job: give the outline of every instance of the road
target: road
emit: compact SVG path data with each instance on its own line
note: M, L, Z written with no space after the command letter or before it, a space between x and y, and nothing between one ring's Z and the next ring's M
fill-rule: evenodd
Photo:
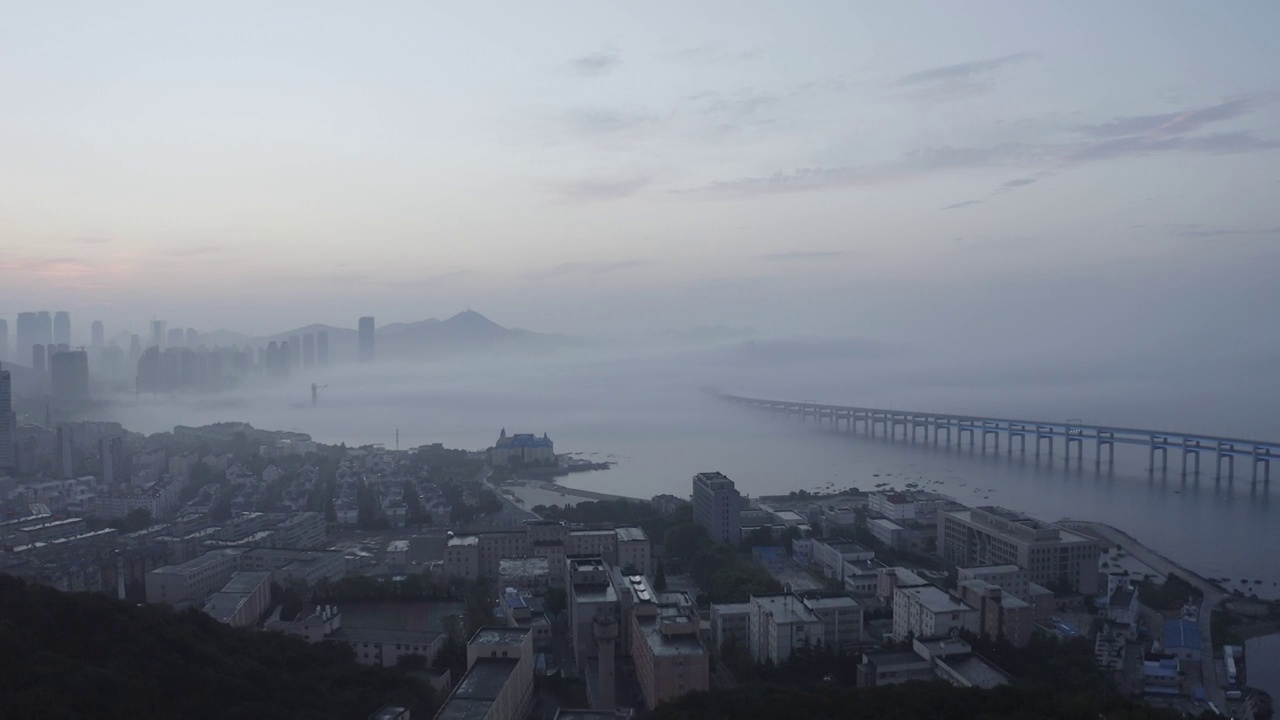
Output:
M1201 656L1202 682L1207 699L1220 708L1226 707L1225 692L1217 676L1211 633L1212 610L1227 596L1224 592L1197 574L1155 552L1127 534L1111 526L1099 523L1067 520L1062 523L1066 526L1084 531L1109 543L1117 545L1138 560L1148 565L1157 572L1166 575L1173 571L1188 582L1203 594L1203 599L1199 612L1198 623L1202 640Z

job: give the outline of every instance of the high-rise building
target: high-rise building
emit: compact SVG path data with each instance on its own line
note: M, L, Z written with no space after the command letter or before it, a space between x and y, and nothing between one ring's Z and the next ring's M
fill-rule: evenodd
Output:
M301 339L297 334L289 337L288 344L289 349L288 358L290 369L301 367L302 343Z
M100 438L99 443L99 454L102 471L102 480L108 485L125 479L120 471L123 458L123 442L120 436Z
M130 334L130 345L128 353L128 362L130 366L136 365L142 354L143 350L140 336L136 334Z
M32 347L32 368L38 377L42 377L47 371L46 344L37 344Z
M9 358L9 339L8 324L6 320L0 318L0 361L7 361Z
M52 315L47 311L40 311L36 313L36 337L35 342L39 344L47 345L53 342L53 334Z
M150 324L150 329L151 333L150 337L149 346L163 348L165 343L166 335L166 322L162 320L152 320Z
M371 316L366 316L359 319L358 329L358 334L359 361L363 363L373 362L375 358L375 319Z
M68 312L64 311L59 311L55 313L53 320L53 343L61 345L63 344L70 345L71 341L71 320Z
M693 476L692 492L694 519L705 528L709 536L715 541L736 546L740 540L740 515L742 504L741 496L732 481L720 472L704 472Z
M997 506L983 506L938 512L937 550L942 557L960 567L987 565L1015 565L1026 570L1031 582L1053 589L1061 585L1074 592L1090 595L1097 591L1099 546L1097 541L1055 525Z
M316 347L315 336L312 332L302 335L302 365L309 368L315 366L315 359Z
M17 315L15 343L12 357L24 364L28 362L32 356L32 348L37 342L37 314L33 312L24 312Z
M316 336L316 362L319 367L327 367L329 363L329 336L327 331L320 331Z
M185 331L185 343L188 348L197 348L199 344L199 333L193 328L187 328Z
M18 313L15 332L15 344L12 357L24 364L32 357L32 347L36 344L37 330L37 314L33 312Z
M167 341L166 348L170 348L183 347L185 344L185 334L182 328L173 328L168 330L167 335Z
M53 354L49 359L51 374L51 391L54 397L63 402L76 403L89 400L89 368L87 351L79 351L64 351Z
M12 471L15 465L14 460L14 437L16 420L12 407L11 380L9 371L0 369L0 475L6 474L6 471Z
M91 325L91 347L95 348L102 348L105 343L105 333L102 321L94 320Z
M62 424L57 427L58 459L59 475L61 479L74 479L74 450L73 431L70 425Z

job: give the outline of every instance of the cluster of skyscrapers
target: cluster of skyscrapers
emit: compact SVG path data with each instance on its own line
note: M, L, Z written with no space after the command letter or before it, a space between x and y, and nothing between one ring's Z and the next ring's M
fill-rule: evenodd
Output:
M325 330L295 334L260 346L204 346L200 333L192 328L168 327L166 320L151 320L146 337L130 334L127 348L108 340L102 320L91 322L88 346L72 347L72 329L70 313L42 311L18 313L16 342L11 344L7 321L0 318L0 360L31 367L35 392L46 392L57 399L72 402L89 399L91 375L108 386L132 384L138 393L165 393L195 391L219 391L237 385L243 376L285 377L298 369L323 368L330 364L330 333ZM360 362L372 362L375 356L374 317L360 317L356 352Z
M20 312L17 317L16 340L14 347L10 347L7 321L0 319L0 360L25 365L29 363L38 384L49 388L54 397L61 401L76 402L87 400L89 396L88 354L82 349L73 349L71 345L71 320L68 312ZM100 322L95 329L101 333Z

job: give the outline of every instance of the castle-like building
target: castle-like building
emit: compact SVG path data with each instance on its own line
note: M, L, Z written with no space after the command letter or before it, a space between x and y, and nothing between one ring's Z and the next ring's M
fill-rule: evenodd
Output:
M543 437L538 437L531 433L519 433L508 436L503 427L495 445L490 451L490 462L495 465L509 464L516 458L526 463L555 461L555 456L553 443L544 431Z

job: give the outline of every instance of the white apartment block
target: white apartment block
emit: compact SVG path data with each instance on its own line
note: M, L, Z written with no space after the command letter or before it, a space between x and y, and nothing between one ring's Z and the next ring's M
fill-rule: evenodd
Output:
M924 585L913 587L899 587L895 589L893 599L893 638L901 642L909 637L920 638L930 638L948 635L954 631L966 631L977 634L981 631L979 612L935 586Z

